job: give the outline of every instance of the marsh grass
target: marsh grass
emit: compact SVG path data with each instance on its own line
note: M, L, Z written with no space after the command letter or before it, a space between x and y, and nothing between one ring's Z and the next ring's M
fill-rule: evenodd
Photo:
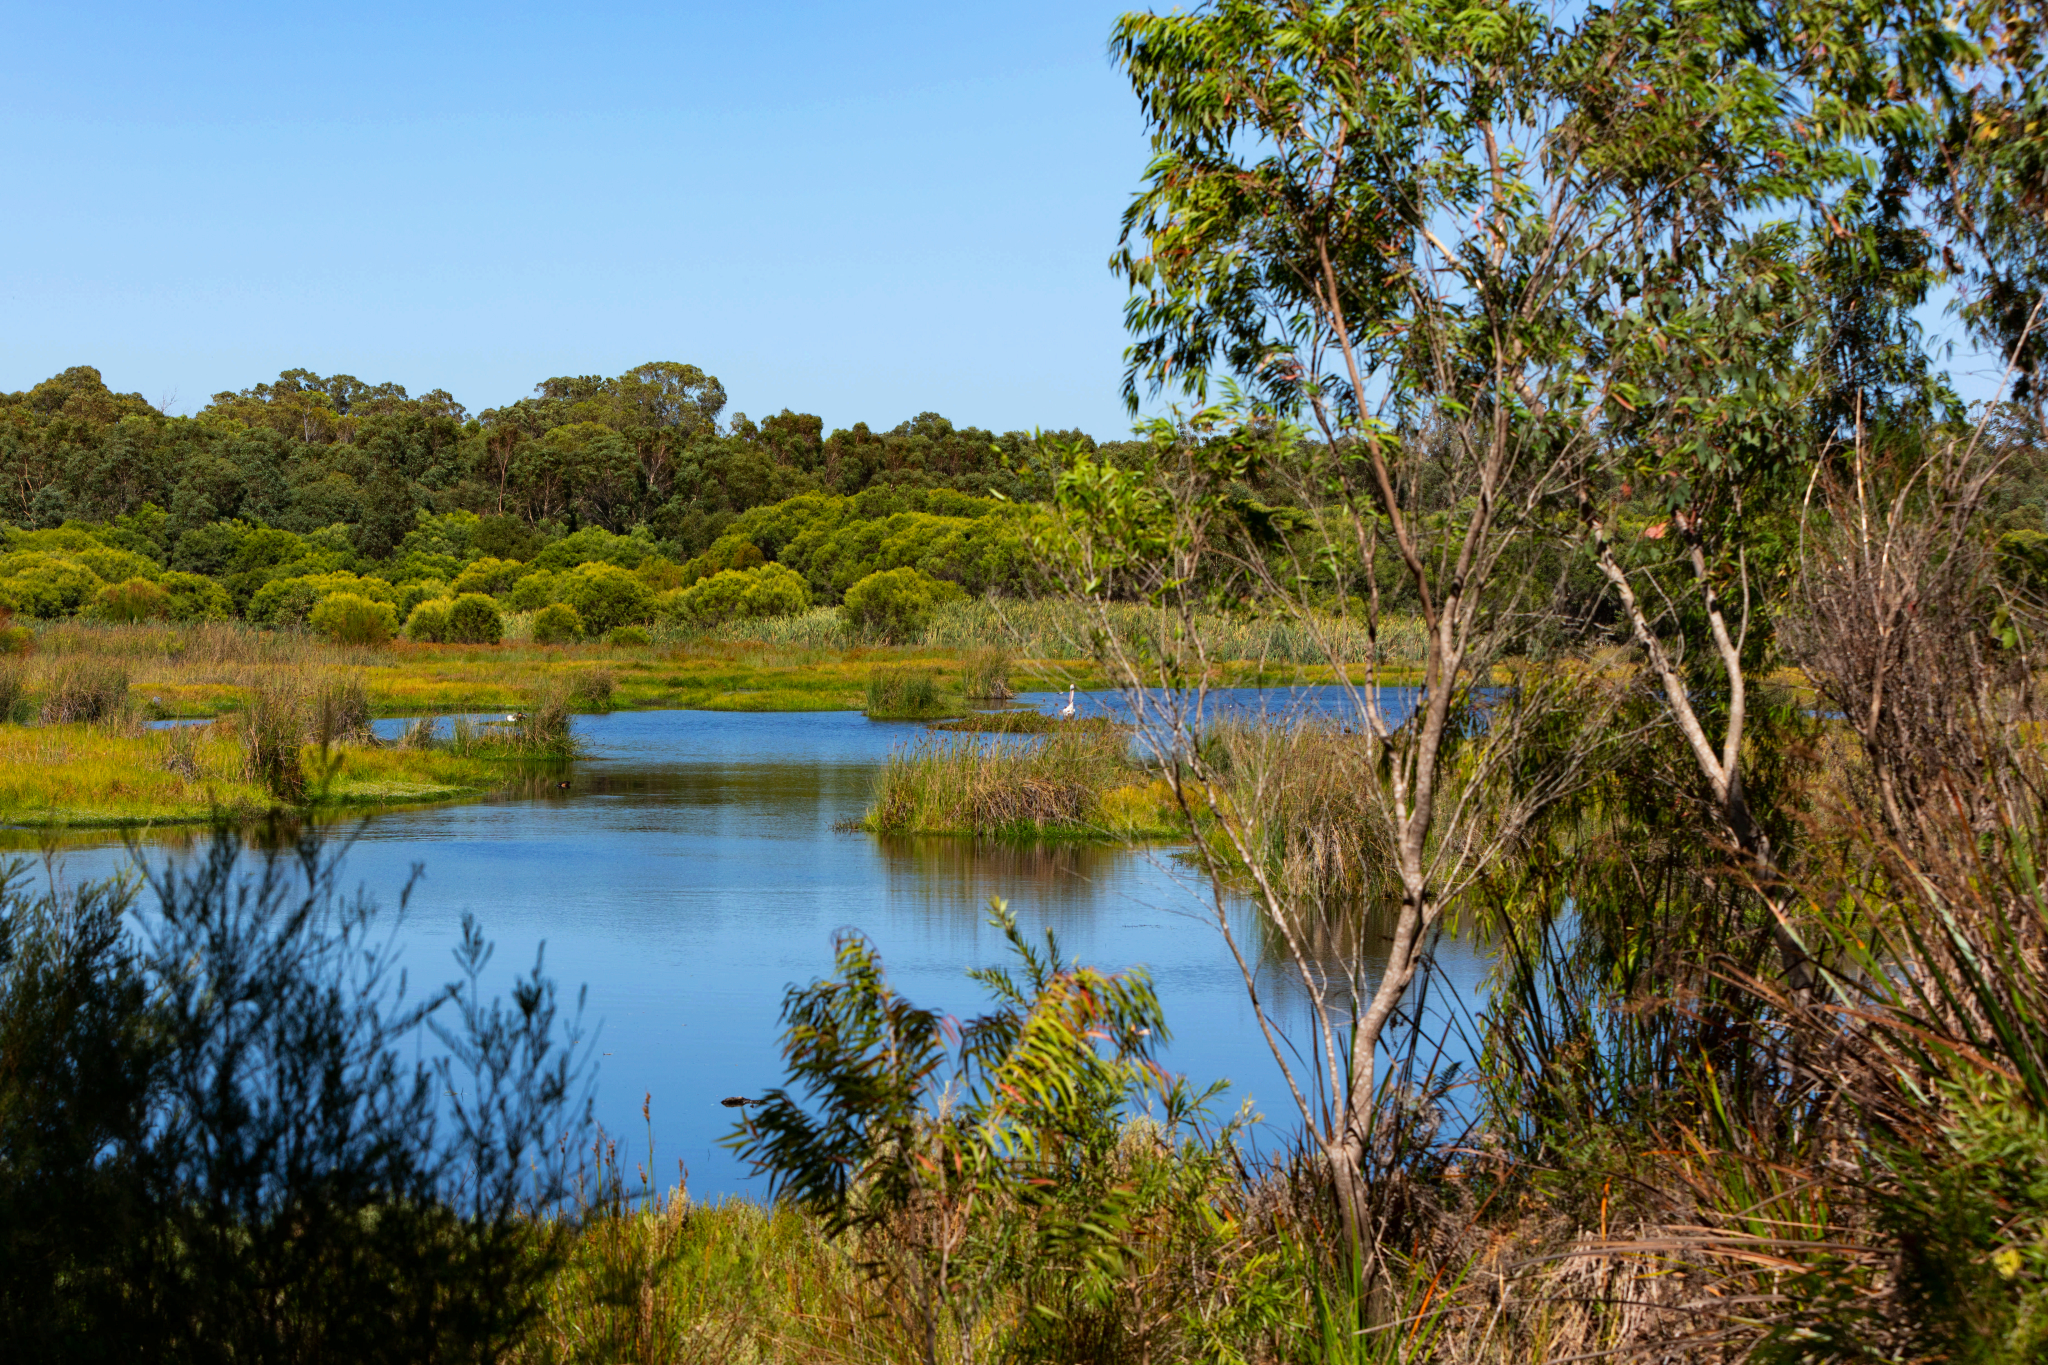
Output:
M1098 619L1088 606L1066 600L981 598L941 605L912 648L954 651L997 649L1022 658L1082 660L1092 659ZM1344 658L1361 659L1372 640L1362 620L1324 616L1311 625L1286 617L1209 613L1197 622L1211 660L1315 667L1327 663L1332 647ZM704 632L670 631L656 639L734 643L746 642L823 650L841 650L857 645L836 608L822 607L796 616L732 622ZM1394 666L1418 667L1423 659L1424 637L1420 619L1398 617L1382 620L1376 636L1381 659ZM1156 638L1175 627L1156 612L1135 604L1112 604L1107 608L1113 625L1126 639Z
M51 677L40 712L45 724L100 723L125 719L128 707L129 678L126 669L110 661L98 659L82 659L60 665Z
M862 826L872 832L890 834L946 834L1013 839L1056 837L1170 837L1179 832L1161 798L1171 801L1171 789L1131 761L1127 736L1111 727L1060 728L1038 743L930 735L893 755L881 770Z
M870 719L881 720L922 719L950 714L940 694L936 669L911 665L876 667L870 673L867 681L865 710Z
M964 695L971 699L983 701L1004 701L1014 696L1009 684L1012 659L1006 648L990 645L969 649L961 662L961 685Z

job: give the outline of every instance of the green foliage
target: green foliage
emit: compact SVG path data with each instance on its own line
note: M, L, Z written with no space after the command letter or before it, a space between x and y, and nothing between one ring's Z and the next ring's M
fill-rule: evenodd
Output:
M201 575L167 570L156 583L171 599L170 618L181 623L229 620L233 614L233 602L225 589L212 580Z
M765 562L762 552L746 535L728 534L719 538L704 552L682 565L680 586L688 586L723 571L753 569Z
M249 603L246 615L251 623L259 626L282 627L307 623L320 603L329 595L341 593L386 604L396 615L397 590L383 579L361 577L343 570L319 574L274 579L255 592Z
M965 594L957 585L934 580L913 568L894 568L869 574L847 590L841 611L849 629L862 636L896 642L910 641L922 636L939 604L964 599Z
M875 668L870 672L866 688L866 713L870 719L923 719L947 714L939 695L935 671L927 667L900 666Z
M414 606L407 618L404 629L406 637L414 641L439 643L448 640L450 602L444 598L420 602Z
M557 600L563 575L544 571L533 571L518 578L504 599L513 610L529 611L537 610Z
M738 619L755 619L799 614L810 607L810 593L802 577L778 563L748 569L720 571L686 588L662 595L649 608L667 618L709 627Z
M643 623L652 619L654 594L641 580L625 569L604 561L584 563L559 576L555 590L561 600L574 608L589 632L600 633L618 625Z
M895 993L871 944L850 931L838 937L836 977L789 991L783 1004L784 1054L789 1077L727 1141L770 1176L775 1191L814 1212L829 1230L857 1231L867 1273L894 1287L919 1358L933 1361L940 1336L968 1327L999 1332L994 1353L1020 1359L1152 1359L1153 1336L1174 1291L1145 1276L1146 1250L1134 1235L1140 1225L1172 1227L1230 1147L1231 1132L1176 1146L1202 1103L1151 1060L1168 1035L1156 996L1142 969L1112 976L1061 960L1057 939L1027 940L1002 901L991 901L991 922L1005 935L1016 965L968 973L995 998L995 1010L957 1027ZM1012 1276L1031 1285L1030 1309L1006 1320L991 1317L991 1288ZM1156 1105L1161 1121L1141 1131L1123 1120L1124 1105Z
M526 567L518 561L487 557L478 559L464 567L451 583L453 593L482 593L495 596L504 592L526 572Z
M146 578L133 578L123 582L110 584L98 591L91 612L100 619L116 622L129 623L155 619L166 619L174 615L171 595Z
M480 593L465 593L455 599L448 609L446 637L452 643L497 644L503 636L503 620L494 599Z
M606 633L605 639L607 644L617 647L647 647L651 642L648 632L637 626L619 626Z
M557 603L546 607L537 613L532 624L532 640L538 644L575 643L583 638L584 628L582 619L574 607L564 603Z
M308 623L314 631L338 643L375 645L387 642L396 632L398 624L395 610L389 602L372 600L354 592L342 591L324 595L310 614Z

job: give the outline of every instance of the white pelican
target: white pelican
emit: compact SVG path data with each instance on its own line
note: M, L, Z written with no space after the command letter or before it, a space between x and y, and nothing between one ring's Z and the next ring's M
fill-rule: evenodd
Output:
M1075 693L1075 687L1070 684L1069 697L1067 703L1059 712L1060 718L1071 720L1076 716Z

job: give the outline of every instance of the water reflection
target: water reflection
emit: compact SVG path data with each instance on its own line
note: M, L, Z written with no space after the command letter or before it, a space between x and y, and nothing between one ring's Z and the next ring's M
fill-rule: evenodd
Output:
M919 1003L965 1015L987 1004L963 970L997 961L1003 944L984 922L989 895L1006 897L1027 929L1056 928L1067 952L1112 971L1143 963L1153 974L1175 1036L1165 1061L1202 1083L1221 1076L1287 1124L1294 1116L1198 880L1171 850L1124 850L1077 844L1032 847L936 838L878 838L839 827L862 812L881 762L920 733L911 725L871 723L857 713L764 714L645 712L576 718L591 755L561 774L535 774L482 802L347 817L355 838L344 878L392 901L415 864L425 867L403 935L406 966L421 983L445 978L463 911L475 911L498 944L501 982L529 965L544 942L549 970L569 987L588 982L590 1015L600 1023L599 1117L614 1131L639 1135L642 1095L653 1094L657 1169L685 1160L699 1194L753 1188L717 1140L732 1122L719 1097L758 1092L781 1079L776 1017L785 988L830 972L833 933L854 926L874 939L897 987ZM133 865L120 834L13 831L16 849L50 848L73 883ZM1298 1026L1300 985L1267 946L1253 912L1239 904L1229 913L1278 1013ZM181 856L202 833L178 828L135 839L147 857ZM1356 948L1355 940L1332 939L1332 952Z

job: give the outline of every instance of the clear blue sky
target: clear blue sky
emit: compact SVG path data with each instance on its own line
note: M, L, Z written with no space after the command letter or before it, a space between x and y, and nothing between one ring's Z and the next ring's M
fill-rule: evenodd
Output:
M185 412L293 366L449 391L473 410L517 399L550 374L614 373L651 359L693 362L725 381L735 411L815 411L831 426L896 423L926 409L994 430L1078 425L1104 437L1121 433L1122 288L1105 267L1147 152L1135 101L1105 56L1114 0L1046 0L1030 5L631 2L607 5L0 4L0 119L9 189L0 225L0 390L21 389L73 363L98 365L111 385Z

